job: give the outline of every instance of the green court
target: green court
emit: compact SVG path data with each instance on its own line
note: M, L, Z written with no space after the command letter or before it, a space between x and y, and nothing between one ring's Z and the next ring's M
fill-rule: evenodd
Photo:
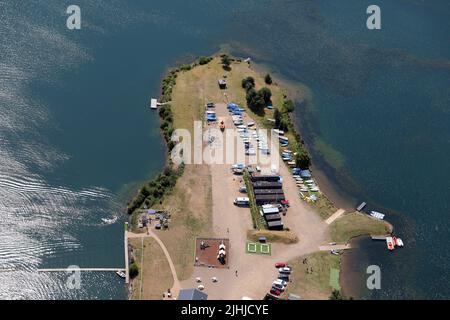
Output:
M254 243L250 242L246 244L246 253L253 254L262 254L271 255L271 244Z
M331 287L336 290L341 290L339 283L339 269L334 268L330 268L330 280L329 282Z

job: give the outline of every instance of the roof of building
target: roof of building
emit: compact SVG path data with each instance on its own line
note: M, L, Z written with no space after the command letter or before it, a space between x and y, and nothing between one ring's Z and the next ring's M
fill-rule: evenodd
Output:
M184 289L180 290L179 297L178 295L178 300L207 300L208 296L208 295L195 288L191 289Z

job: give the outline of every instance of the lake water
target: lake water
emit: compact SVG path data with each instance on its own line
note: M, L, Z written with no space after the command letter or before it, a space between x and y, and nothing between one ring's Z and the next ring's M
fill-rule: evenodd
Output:
M123 239L124 205L142 181L158 172L165 165L164 148L156 115L147 108L150 96L158 96L160 80L166 69L177 62L217 51L221 43L230 43L234 52L267 64L291 80L300 81L311 89L313 99L297 109L298 121L316 163L347 202L368 201L371 206L386 211L407 247L389 255L383 244L362 240L346 264L352 269L350 294L369 298L412 297L449 298L449 250L445 244L449 237L449 156L450 51L448 39L450 6L444 1L377 1L382 9L382 31L368 31L365 26L367 1L191 1L77 1L82 10L82 31L70 31L65 26L67 4L60 1L13 2L0 0L0 124L0 268L20 270L0 274L0 298L65 299L124 299L124 283L114 274L83 275L81 290L66 290L66 275L37 274L31 271L38 267L65 267L73 264L85 267L123 267ZM367 264L382 265L382 290L370 293L363 289Z

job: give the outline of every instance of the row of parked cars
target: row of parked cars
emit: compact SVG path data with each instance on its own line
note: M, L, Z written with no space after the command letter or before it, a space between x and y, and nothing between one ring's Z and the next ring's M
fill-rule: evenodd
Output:
M269 293L275 296L279 296L286 291L286 289L290 280L290 276L292 271L292 268L285 263L284 262L280 262L275 264L275 266L278 270L278 276L276 280L272 282L272 286Z

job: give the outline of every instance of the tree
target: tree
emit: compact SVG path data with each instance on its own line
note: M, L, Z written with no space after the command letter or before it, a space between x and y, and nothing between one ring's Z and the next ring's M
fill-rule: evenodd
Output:
M200 65L204 65L209 63L212 59L212 57L210 57L202 56L201 58L200 56L199 63Z
M302 148L301 150L298 150L295 160L296 162L296 166L304 170L309 168L311 164L311 161L309 156L305 149Z
M294 111L295 106L293 101L291 100L287 100L283 102L284 108L285 111L289 113Z
M271 77L270 74L267 74L265 77L265 83L269 85L273 83L271 82L273 82Z
M347 297L341 294L340 290L333 289L333 290L329 298L329 300L353 300L353 298L351 297Z
M263 110L265 106L265 102L260 92L257 92L254 88L250 88L247 92L246 98L249 108L256 113L261 113Z
M249 76L249 77L243 79L242 82L242 88L243 88L247 91L255 87L255 79L253 77Z
M139 273L139 269L137 265L135 264L137 263L132 263L130 266L129 271L129 275L131 279L135 278Z
M271 99L272 93L270 89L266 87L264 87L259 90L259 93L262 97L266 105L270 103L271 101Z
M281 114L278 108L275 108L274 110L274 114L273 114L275 122L275 127L278 128L279 128L281 120Z
M223 68L223 69L228 71L232 69L230 68L231 62L231 60L229 56L225 54L221 56L221 61Z

